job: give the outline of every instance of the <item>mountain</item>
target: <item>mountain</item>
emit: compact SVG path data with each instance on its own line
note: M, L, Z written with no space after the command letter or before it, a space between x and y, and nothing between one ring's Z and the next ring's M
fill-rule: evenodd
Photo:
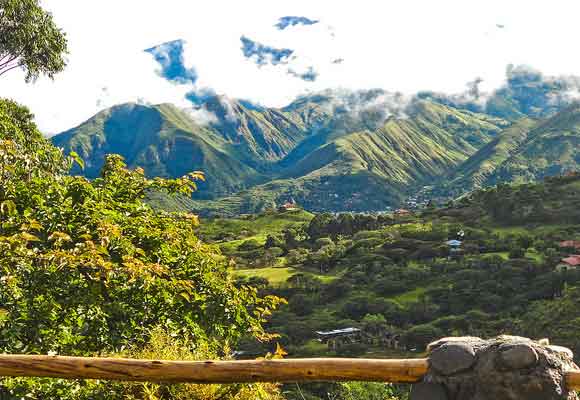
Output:
M227 210L232 214L253 212L292 198L308 209L317 211L328 210L380 210L399 203L405 198L410 187L421 185L449 172L484 145L495 138L503 128L509 126L508 122L502 119L446 106L428 101L421 101L414 105L408 117L402 118L391 117L376 129L369 128L352 132L342 129L321 129L308 137L281 161L284 166L276 178L266 183L210 203L197 203L197 209L221 214Z
M471 157L458 167L449 180L448 188L453 188L456 192L494 185L503 182L529 182L564 173L578 170L580 163L580 105L575 104L549 118L535 121L528 118L522 118L511 127L502 132L498 137L483 147Z
M306 110L284 110L260 107L249 102L232 100L222 96L213 96L204 103L203 110L211 115L215 116L215 120L210 121L209 127L228 143L230 152L237 155L240 161L259 169L268 169L272 167L271 162L280 160L308 135L312 126L321 121L330 117L321 110L310 107Z
M456 188L459 192L467 190L471 190L495 184L496 175L494 173L518 148L525 140L529 131L536 123L534 120L527 118L522 118L504 131L490 142L481 148L458 167L452 174L453 177L449 183L449 188Z
M512 70L508 76L508 83L490 96L484 105L429 93L412 97L377 89L356 91L330 90L303 96L283 108L270 108L221 96L209 96L188 111L169 104L154 105L122 104L102 111L77 127L52 137L53 143L67 151L76 151L85 160L86 170L72 170L92 178L98 175L106 154L117 153L123 155L130 167L142 166L148 176L177 177L193 170L204 171L207 178L192 200L166 200L154 194L152 202L170 207L191 208L200 213L235 214L253 212L293 199L311 211L357 211L380 210L401 204L407 197L425 187L435 187L435 194L455 196L474 189L506 181L525 182L577 168L580 157L577 153L580 110L567 96L571 86L566 80L550 79L526 70Z
M540 72L525 66L516 67L509 65L506 72L506 84L494 92L486 102L484 112L511 120L516 120L523 117L542 118L549 117L569 105L572 99L570 93L578 92L578 79L574 77L561 77L545 76Z
M235 152L235 146L229 140L213 130L198 124L185 112L172 105L166 104L151 106L135 104L123 104L103 111L77 127L53 137L51 142L67 151L75 150L85 161L85 168L82 172L78 168L72 173L82 173L90 178L96 177L101 169L106 154L115 153L122 155L130 167L142 166L148 176L178 177L194 170L202 170L206 175L206 183L201 183L201 192L213 195L227 194L265 178L260 173L250 166L240 161Z

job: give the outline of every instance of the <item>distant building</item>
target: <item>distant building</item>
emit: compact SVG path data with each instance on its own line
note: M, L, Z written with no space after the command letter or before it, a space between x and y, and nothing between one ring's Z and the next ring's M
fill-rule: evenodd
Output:
M579 250L580 250L580 241L576 240L566 240L561 242L557 245L561 248L573 248Z
M299 208L297 204L294 200L295 199L291 199L291 200L281 205L278 209L280 212L287 211L291 211L298 210Z
M565 271L573 269L579 268L580 264L580 255L571 255L567 257L562 259L560 263L556 266L556 270L559 271Z
M394 214L398 216L408 216L412 215L412 212L410 210L404 209L398 209L396 210L395 210Z
M458 259L462 257L464 253L463 249L461 248L462 244L462 241L454 239L453 239L445 242L445 243L449 248L449 253L448 258L449 260L454 259Z
M349 327L350 328L339 329L328 331L315 331L318 336L318 340L328 345L329 350L334 350L342 346L347 344L356 343L361 341L361 330L357 328Z

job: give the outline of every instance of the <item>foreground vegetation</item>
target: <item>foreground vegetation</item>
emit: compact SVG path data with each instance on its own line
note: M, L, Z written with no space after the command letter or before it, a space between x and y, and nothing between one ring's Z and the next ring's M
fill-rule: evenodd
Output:
M99 178L89 182L86 178L64 175L74 160L63 156L61 152L45 141L35 127L27 110L4 99L0 104L0 155L2 162L0 173L0 211L2 218L0 233L2 284L0 288L1 346L3 352L80 355L107 355L146 354L157 357L213 358L229 356L231 347L241 338L260 340L269 340L262 323L281 300L273 296L258 297L255 290L246 286L236 287L225 263L217 248L205 244L196 237L197 218L192 214L157 212L143 201L146 192L150 190L190 194L200 176L195 174L177 180L145 179L142 170L127 170L120 156L109 156ZM114 385L112 390L107 383L87 384L18 379L4 381L0 389L3 396L35 398L93 398L103 391L107 397L164 398L163 393L182 389L163 389L157 385ZM248 387L189 390L188 398L217 398L228 392L228 398L254 398L259 392L264 399L278 396L275 387L257 385L255 394ZM187 398L182 394L174 398Z

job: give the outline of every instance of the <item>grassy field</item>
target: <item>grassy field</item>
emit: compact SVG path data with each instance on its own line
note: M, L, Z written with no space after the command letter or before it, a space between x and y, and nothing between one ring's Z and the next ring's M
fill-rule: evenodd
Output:
M269 212L256 215L250 215L246 217L234 218L225 218L203 219L201 221L199 232L200 236L213 239L220 236L227 235L238 238L242 236L245 238L262 235L265 237L268 233L273 233L280 232L286 228L307 223L313 218L313 214L303 210L296 210L296 211L274 212Z
M402 305L410 303L417 302L422 294L426 292L427 288L425 287L418 287L410 291L404 293L393 298L396 301Z
M252 268L254 269L242 269L234 270L234 274L243 277L258 277L267 279L271 284L276 286L285 283L289 277L297 273L302 273L305 275L319 278L322 282L327 283L337 279L338 275L324 275L301 271L291 267L282 267Z
M233 218L222 218L202 219L198 233L201 239L218 244L224 253L228 254L234 252L240 244L247 240L255 240L263 245L268 235L282 232L285 229L295 227L307 223L313 218L313 214L303 210L281 212L273 211L255 215L249 215L245 217Z
M267 279L272 285L278 285L286 282L289 277L296 273L296 269L289 267L272 267L268 268L248 269L235 270L233 274L243 277L258 277Z

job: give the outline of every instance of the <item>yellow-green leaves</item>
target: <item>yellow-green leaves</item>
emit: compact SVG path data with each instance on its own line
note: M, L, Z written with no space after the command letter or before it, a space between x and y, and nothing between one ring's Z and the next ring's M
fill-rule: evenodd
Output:
M5 200L0 203L0 214L1 214L6 217L12 216L16 214L17 210L16 205L13 200Z
M69 154L69 157L82 169L86 168L85 167L85 164L83 159L79 156L77 152L73 151L72 150Z

